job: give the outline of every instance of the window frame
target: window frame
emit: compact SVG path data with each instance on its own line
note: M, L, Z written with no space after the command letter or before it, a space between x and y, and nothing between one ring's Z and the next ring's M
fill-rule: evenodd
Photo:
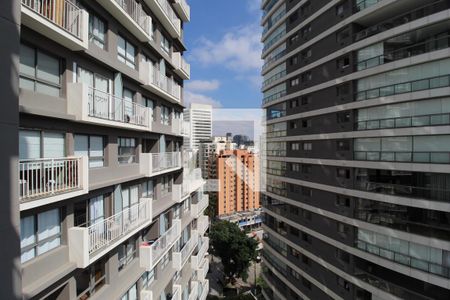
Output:
M121 35L117 35L117 59L131 68L136 69L136 61L137 47L126 39ZM124 42L124 48L125 54L123 55L120 53L119 48L119 41L121 38ZM129 48L133 48L133 60L131 61L128 57L127 53Z
M123 165L137 163L137 149L138 143L136 138L128 137L118 137L117 145L118 147L118 160L119 164ZM122 150L130 150L130 154L123 153L121 152L125 152ZM126 163L123 159L122 161L123 158L128 158L128 160ZM129 141L130 142L130 146L126 145ZM125 142L125 145L122 145L122 142Z

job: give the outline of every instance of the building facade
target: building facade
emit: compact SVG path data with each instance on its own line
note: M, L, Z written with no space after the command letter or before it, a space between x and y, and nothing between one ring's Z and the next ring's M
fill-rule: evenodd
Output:
M10 201L18 203L17 213L20 217L20 257L21 291L23 299L206 299L209 284L205 277L209 263L205 256L209 240L203 235L208 227L208 218L202 214L209 201L203 193L203 180L198 175L200 171L186 166L196 165L181 151L183 140L183 81L190 77L189 64L184 60L183 25L190 17L190 8L184 0L106 0L90 1L78 0L7 1L13 3L20 14L20 51L16 51L21 63L17 69L19 80L18 127L18 173L13 173L14 186L18 191L17 198Z
M222 150L219 154L215 156L216 162L216 176L218 188L217 195L217 216L229 215L240 212L251 211L260 208L259 179L259 157L251 153L244 149L236 150Z
M269 287L263 291L266 299L450 299L450 293L450 184L450 76L450 0L262 0L263 16L263 107L267 112L267 189L263 196L264 226L265 233L263 259L265 267L263 275Z
M192 149L198 149L201 141L206 141L212 139L212 106L207 104L191 103L189 108L184 109L184 119L189 125L189 136L185 137L184 142L185 147Z

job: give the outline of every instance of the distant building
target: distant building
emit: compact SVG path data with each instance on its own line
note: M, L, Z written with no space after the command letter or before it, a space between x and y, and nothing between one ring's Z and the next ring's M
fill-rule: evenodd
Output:
M219 216L232 214L238 212L251 211L260 207L259 178L259 157L254 154L247 151L248 150L222 150L216 159L216 177L218 182L217 203L217 215Z
M212 106L207 104L191 103L190 108L184 110L184 120L190 123L190 127L189 129L190 135L185 137L184 142L184 146L189 149L198 149L200 141L207 141L211 140L212 134Z
M220 220L224 220L238 225L240 229L245 230L249 230L253 229L258 228L261 226L262 222L261 213L261 209L256 209L258 210L244 212L240 212L229 215L224 215L219 217Z
M216 168L216 156L219 155L222 150L233 150L237 148L235 143L227 142L227 138L222 136L223 137L214 137L208 141L201 141L199 145L199 166L202 171L202 175L204 179L215 178Z

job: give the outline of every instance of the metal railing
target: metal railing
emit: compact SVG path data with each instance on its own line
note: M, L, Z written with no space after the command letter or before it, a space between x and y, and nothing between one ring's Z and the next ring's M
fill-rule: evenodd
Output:
M264 71L273 64L281 58L286 55L286 49L283 50L279 52L281 53L276 54L276 55L269 59L264 63L262 67L262 71Z
M81 9L71 2L67 0L21 0L22 5L26 6L38 14L49 20L51 22L78 38L81 39L82 11Z
M442 114L437 114L421 115L405 117L389 118L372 120L360 121L355 123L357 130L365 130L380 129L393 128L416 127L430 126L449 125L450 123L450 113L440 113Z
M88 110L89 116L108 120L148 127L149 125L149 115L150 113L149 108L131 101L124 100L109 93L105 92L89 87L88 98Z
M266 155L269 156L286 156L287 152L286 150L266 150Z
M287 136L287 130L281 130L277 131L267 132L266 135L268 138L272 138L281 137Z
M356 244L357 248L361 250L384 258L412 268L417 269L433 274L441 276L446 278L450 278L450 269L447 267L427 261L416 258L409 255L400 253L371 244L357 239Z
M181 22L180 20L174 11L170 3L166 0L157 0L157 1L160 5L172 24L173 24L177 31L180 32L181 28L180 29L181 24Z
M148 15L147 15L143 9L141 4L134 0L114 0L144 31L149 35L151 34L151 22Z
M181 233L181 229L180 222L176 222L153 243L150 246L152 250L152 262L155 264L164 254L169 248L176 240Z
M448 202L450 198L450 189L443 189L436 186L428 183L429 187L421 187L406 185L396 184L392 183L374 182L363 180L357 180L354 185L356 189L373 193L377 193L389 195L402 196L410 198L427 199L431 200L438 201Z
M161 74L157 68L156 68L151 64L149 64L150 70L150 77L151 83L167 93L173 96L179 100L181 97L181 86L177 83L171 78L166 76L166 75Z
M375 161L404 162L427 163L434 163L445 164L450 163L450 152L423 152L401 151L354 151L354 160Z
M379 33L393 28L433 14L446 9L450 8L450 2L447 0L439 0L429 4L425 5L403 14L384 21L375 25L369 27L355 34L354 39L355 41L359 41Z
M26 201L51 196L76 190L82 188L82 180L81 176L82 160L81 156L74 158L53 158L49 159L45 158L39 159L27 159L19 161L19 199L22 201Z
M262 53L264 53L273 45L286 35L286 29L284 29L273 37L272 38L271 40L264 44L263 48Z
M193 237L192 235L191 238L189 240L180 251L181 255L181 260L182 268L186 262L197 245L199 236L196 233Z
M363 70L387 63L406 58L426 53L443 49L448 48L450 43L450 36L447 36L439 38L401 48L378 56L367 59L357 63L357 71ZM441 42L446 42L445 44Z
M93 224L88 227L89 241L89 255L109 245L118 239L122 237L146 222L150 221L152 217L152 213L151 209L152 199L145 199L118 213L106 219Z
M265 17L271 10L274 6L279 0L272 0L267 4L265 4L265 6L263 10L263 17Z
M152 170L153 172L157 172L168 169L174 168L181 167L181 156L180 152L168 152L166 153L153 153L152 156Z
M370 99L388 96L413 92L426 90L430 89L446 87L450 86L450 75L444 75L435 77L412 81L406 82L385 86L356 93L356 101L360 101Z

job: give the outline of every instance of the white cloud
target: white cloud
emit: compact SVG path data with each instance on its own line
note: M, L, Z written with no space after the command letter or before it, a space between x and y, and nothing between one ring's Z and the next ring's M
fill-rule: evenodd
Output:
M211 105L215 108L221 108L222 106L221 102L210 97L202 94L192 92L188 90L184 90L184 105L189 108L190 103L210 104Z
M196 80L188 81L185 86L188 89L192 91L201 91L199 92L206 91L211 91L216 90L220 87L220 83L219 81L214 79L215 80Z
M262 46L260 42L261 30L258 24L254 24L236 28L225 34L217 41L213 41L202 37L198 42L197 47L194 47L191 53L191 60L199 63L204 66L217 65L222 65L231 70L241 73L256 69L260 70L262 66L261 54Z
M261 12L261 0L247 0L247 7L250 12Z

